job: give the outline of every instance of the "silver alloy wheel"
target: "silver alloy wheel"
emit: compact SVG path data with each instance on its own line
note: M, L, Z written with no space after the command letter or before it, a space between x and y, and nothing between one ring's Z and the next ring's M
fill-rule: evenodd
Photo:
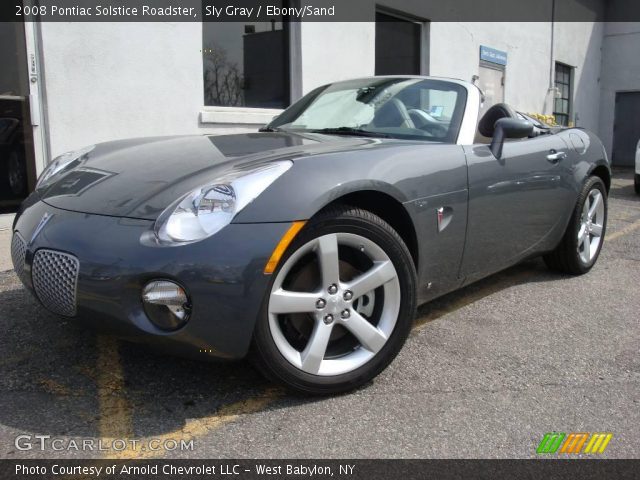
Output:
M582 212L580 227L578 231L578 253L583 263L587 264L592 261L597 253L601 242L604 225L605 208L603 195L599 189L595 188L590 191L585 200Z
M278 350L296 368L311 374L323 376L337 375L350 372L369 362L384 346L394 330L400 309L401 293L397 272L388 255L374 242L362 236L348 233L332 233L317 238L308 242L291 255L277 274L271 290L268 308L270 332ZM303 292L284 290L283 283L296 264L308 253L314 253L318 261L322 286L318 291ZM304 349L300 351L291 344L282 329L279 319L280 315L306 313L313 317L313 329ZM373 263L370 268L349 281L340 281L338 245L354 248L365 255ZM359 346L351 351L336 358L325 358L331 335L336 325L341 325L357 339ZM383 287L383 300L376 297L376 301L382 302L378 322L374 325L353 306L360 299L373 298L372 291Z

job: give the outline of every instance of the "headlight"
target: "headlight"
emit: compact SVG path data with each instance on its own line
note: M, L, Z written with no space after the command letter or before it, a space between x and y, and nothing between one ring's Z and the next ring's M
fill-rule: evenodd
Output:
M156 236L161 243L180 244L194 242L213 235L232 221L236 214L257 197L272 183L292 166L292 161L282 161L264 164L247 170L238 170L226 174L207 185L198 188L192 191L167 208L159 217L154 227Z
M96 147L93 145L78 150L65 153L55 158L45 169L40 176L36 185L36 190L44 185L53 177L78 165L85 155L92 151Z

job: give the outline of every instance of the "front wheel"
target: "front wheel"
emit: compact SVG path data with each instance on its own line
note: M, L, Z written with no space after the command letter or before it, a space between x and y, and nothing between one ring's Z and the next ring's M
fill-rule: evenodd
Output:
M592 176L586 182L579 196L570 221L563 238L554 251L544 256L544 260L551 269L575 275L587 273L596 262L603 244L607 220L607 193L603 181L598 177Z
M639 196L640 194L640 174L637 174L637 172L634 176L634 185L635 191Z
M416 272L410 253L399 235L383 220L367 211L351 207L341 207L322 213L308 223L291 245L273 278L255 329L252 353L253 362L266 376L301 392L317 394L331 394L353 389L372 379L390 363L402 347L412 326L416 305Z

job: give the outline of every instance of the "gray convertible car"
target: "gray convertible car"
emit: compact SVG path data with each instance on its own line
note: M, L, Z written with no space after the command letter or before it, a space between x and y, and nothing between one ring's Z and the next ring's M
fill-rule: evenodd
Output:
M323 395L352 389L372 379L395 358L411 329L417 305L531 257L542 256L551 268L569 274L585 274L596 263L606 229L610 166L600 140L584 129L547 127L501 103L490 107L479 120L482 94L476 86L462 81L424 77L377 77L338 82L313 90L256 133L215 136L185 136L124 140L96 145L60 156L42 173L35 191L24 202L13 226L12 253L16 274L46 309L134 340L149 341L162 350L205 358L239 359L248 355L265 375L296 390Z

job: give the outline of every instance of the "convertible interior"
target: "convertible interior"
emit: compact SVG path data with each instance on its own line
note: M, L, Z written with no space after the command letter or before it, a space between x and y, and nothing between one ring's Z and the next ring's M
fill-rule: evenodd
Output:
M397 133L408 134L407 130L413 131L416 137L428 136L434 139L444 139L448 136L451 122L450 118L436 118L428 112L418 106L420 102L416 100L412 102L406 92L400 92L400 94L395 96L385 103L376 111L374 116L367 128L374 130L385 129L387 132L390 129L398 129Z
M416 131L418 135L425 134L431 137L444 139L447 135L450 121L436 119L427 112L420 108L412 106L408 98L401 98L397 95L382 105L376 112L374 117L368 127L373 130L384 129L401 129L403 134L408 129ZM475 143L490 143L494 133L494 126L497 120L504 118L524 119L532 123L534 127L530 138L552 133L551 127L527 115L517 111L506 103L499 103L492 106L484 113L479 122L476 134Z

